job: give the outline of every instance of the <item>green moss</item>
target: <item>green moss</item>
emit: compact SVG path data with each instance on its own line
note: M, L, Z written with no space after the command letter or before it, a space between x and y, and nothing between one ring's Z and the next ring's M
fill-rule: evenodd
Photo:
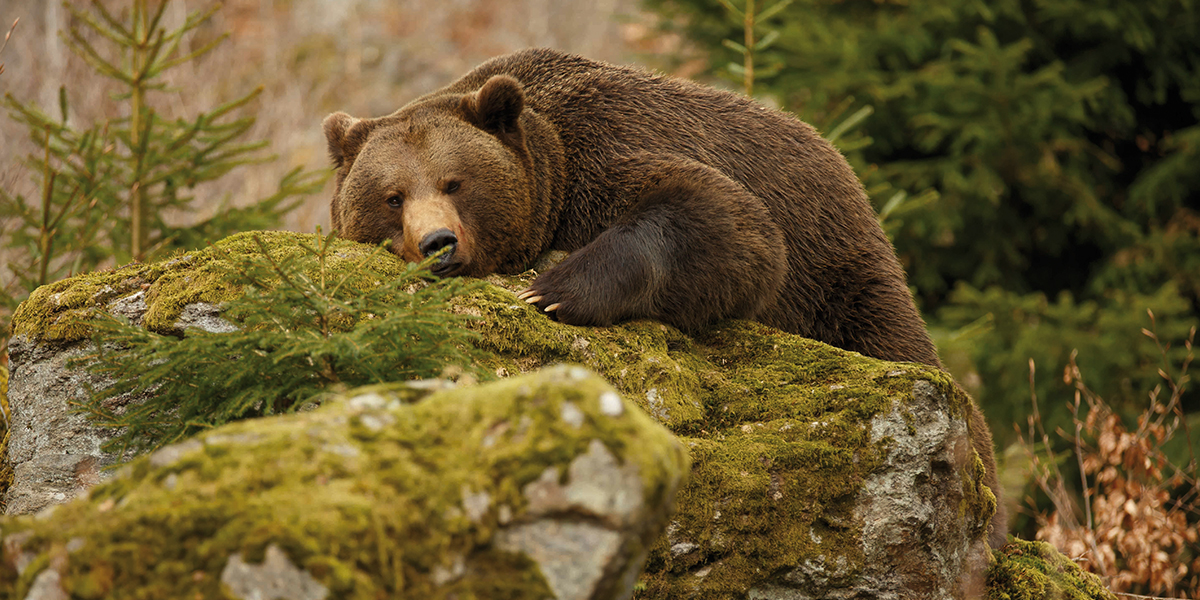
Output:
M231 554L239 551L247 563L261 563L268 545L278 545L291 562L329 588L330 598L531 598L552 596L536 565L526 558L501 552L488 544L505 519L520 523L527 505L522 489L552 465L563 471L597 439L621 462L638 464L647 505L661 507L648 520L662 527L669 495L687 469L687 454L666 430L631 405L619 417L604 414L600 399L613 391L604 381L577 368L563 368L481 386L437 392L412 405L410 392L381 389L307 413L232 424L131 463L117 480L96 487L87 500L56 507L51 520L24 517L0 519L0 536L31 532L18 546L38 559L21 574L0 569L0 598L23 598L37 573L52 565L61 573L64 590L73 598L221 598L220 576ZM486 508L473 518L464 507L466 494L486 494ZM451 569L459 559L466 561L461 576L440 586L434 573ZM584 415L577 424L561 418L568 401Z
M577 327L555 323L530 305L517 299L515 294L532 282L532 272L518 277L489 277L490 286L459 299L454 303L463 311L482 318L471 326L482 336L478 346L493 355L481 365L501 376L537 369L544 365L565 362L585 364L600 373L629 398L674 430L702 425L706 415L701 396L702 390L696 368L703 360L695 356L691 340L673 328L646 319L608 328Z
M85 274L39 287L13 314L13 333L48 342L71 342L87 338L92 334L88 323L92 313L113 301L144 290L147 309L143 322L147 328L160 333L172 333L185 304L199 302L220 303L237 295L240 290L228 284L229 254L247 254L260 252L255 237L261 240L275 260L281 262L303 261L310 275L317 273L317 263L300 245L317 246L318 236L274 231L260 231L234 235L204 249L184 254L156 263L133 263L116 269ZM389 253L380 252L367 261L375 249L370 246L342 240L336 243L326 262L334 271L353 273L350 285L365 288L397 275L404 269L404 263ZM363 263L362 269L348 269Z
M554 323L513 295L530 282L527 276L489 279L496 286L460 300L460 309L483 318L475 324L484 348L494 353L487 366L504 375L560 361L582 363L602 374L631 400L664 423L687 443L693 462L691 482L679 492L674 534L659 540L652 552L638 598L675 598L697 590L746 592L765 573L816 557L847 566L840 571L851 578L862 565L861 526L850 514L861 482L879 465L888 442L870 443L868 423L898 401L903 411L917 381L925 380L950 399L951 413L965 415L970 401L944 373L918 365L880 362L751 322L726 322L693 339L653 321L636 321L609 328L572 327ZM982 461L975 460L962 473L964 499L960 508L962 517L980 525L977 535L981 538L995 509L995 497L982 482ZM691 552L672 553L675 544L695 545Z
M1047 543L1012 539L1003 548L993 551L993 560L987 572L987 596L989 600L1115 600L1116 596L1104 586L1100 578L1093 574L1085 572L1067 557Z

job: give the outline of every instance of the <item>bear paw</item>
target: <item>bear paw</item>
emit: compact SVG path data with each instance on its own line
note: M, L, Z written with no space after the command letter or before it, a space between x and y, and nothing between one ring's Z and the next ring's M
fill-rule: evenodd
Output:
M530 304L538 304L541 309L545 312L549 313L554 311L560 307L562 303L555 303L543 306L540 303L545 299L534 290L528 288L519 294L518 295L518 299L524 300Z
M578 309L578 304L565 299L563 293L552 292L536 287L530 287L517 294L517 299L523 300L537 307L549 317L557 322L572 325L611 325L612 321L606 323L603 319L595 318L594 314L586 314Z
M551 270L534 281L532 285L518 294L518 299L534 305L552 319L569 325L590 326L608 326L619 320L617 315L620 311L606 304L603 298L608 295L591 293L585 290L581 293L569 291L572 287L569 280L556 285L555 271Z

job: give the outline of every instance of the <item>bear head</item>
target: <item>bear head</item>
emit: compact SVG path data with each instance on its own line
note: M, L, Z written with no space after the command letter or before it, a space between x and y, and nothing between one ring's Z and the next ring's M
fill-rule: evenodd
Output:
M343 113L332 114L322 123L336 170L336 187L331 207L332 225L341 237L373 245L391 239L390 250L412 263L441 252L433 273L443 276L520 272L549 244L549 213L554 204L547 195L537 163L545 163L532 153L528 130L533 129L535 141L546 136L546 124L526 107L523 89L516 80L504 75L492 77L477 90L466 93L437 93L418 100L389 116L360 120Z

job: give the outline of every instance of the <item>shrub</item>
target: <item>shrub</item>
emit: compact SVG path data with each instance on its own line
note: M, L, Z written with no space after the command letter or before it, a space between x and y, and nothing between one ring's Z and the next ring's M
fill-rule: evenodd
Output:
M229 285L241 286L243 295L223 306L223 316L236 324L236 331L221 333L190 329L180 337L155 333L112 316L103 316L94 324L96 353L72 363L111 377L115 384L96 391L83 409L102 425L123 428L105 450L139 453L234 420L294 411L345 388L385 382L442 376L448 370L460 372L471 363L473 334L462 325L468 316L447 312L447 299L474 286L459 278L435 279L428 270L433 258L421 264L407 264L401 275L370 286L351 285L350 278L360 278L382 247L351 268L335 273L326 266L335 237L329 234L315 246L300 243L307 259L283 263L274 259L256 235L261 254L229 258Z
M1187 372L1192 358L1193 328L1186 346L1186 354L1177 370L1171 368L1164 348L1160 384L1149 393L1149 405L1137 419L1137 427L1130 430L1110 406L1086 385L1073 354L1063 378L1076 389L1072 406L1073 431L1063 435L1071 444L1075 463L1060 466L1059 460L1026 444L1039 488L1052 500L1053 508L1048 514L1034 509L1038 525L1037 538L1048 542L1079 561L1084 568L1101 576L1115 592L1192 597L1200 596L1200 534L1196 533L1200 515L1200 483L1196 476L1197 459L1186 446L1172 458L1169 448L1176 435L1191 436L1181 404L1189 379ZM1038 440L1044 449L1051 446L1048 434L1037 416L1034 395L1035 414L1029 419L1029 440ZM1075 468L1083 486L1072 485L1063 467ZM1144 332L1157 342L1154 332Z

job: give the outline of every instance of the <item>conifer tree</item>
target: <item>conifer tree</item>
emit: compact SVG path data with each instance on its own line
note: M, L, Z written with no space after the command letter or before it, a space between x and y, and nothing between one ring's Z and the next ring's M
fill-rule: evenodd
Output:
M189 34L208 23L220 4L188 14L178 27L168 30L163 23L169 1L133 0L123 12L112 12L104 2L93 0L90 5L66 2L72 25L62 36L72 51L86 62L98 76L116 82L124 114L79 128L70 122L70 81L59 89L59 106L52 112L6 94L4 102L12 118L26 125L40 151L25 161L42 190L38 198L25 198L0 189L0 222L5 234L4 245L22 259L7 265L18 281L0 283L0 308L12 308L37 286L108 263L155 259L179 249L189 249L242 230L269 229L305 195L319 190L327 174L297 168L286 175L273 195L240 208L230 207L228 197L212 218L180 226L166 221L168 211L189 213L197 209L196 186L222 177L235 168L274 159L263 152L268 142L244 140L256 119L245 111L262 93L262 87L190 118L165 117L166 72L200 58L226 39L224 34L192 47Z
M1024 414L1029 401L1028 358L1036 359L1039 373L1061 373L1073 349L1096 390L1116 405L1143 403L1143 391L1159 383L1157 350L1140 331L1150 325L1145 310L1153 309L1158 338L1180 342L1200 315L1200 129L1200 7L1185 0L1034 0L887 2L848 0L797 0L773 18L780 35L762 58L785 66L757 88L827 133L834 129L829 116L848 104L875 110L860 127L868 140L847 152L880 210L894 194L875 191L879 178L909 195L935 190L938 201L912 205L889 216L886 224L931 326L957 330L984 384L978 395L1002 439L1011 436L1010 423ZM740 34L740 24L729 20L719 0L650 0L711 52L714 72L739 56L721 43ZM1056 376L1042 376L1036 383L1041 398L1072 393ZM1067 422L1070 416L1061 410L1051 417L1050 428ZM1200 412L1200 401L1193 392L1184 406ZM942 335L939 345L953 351L956 340Z

